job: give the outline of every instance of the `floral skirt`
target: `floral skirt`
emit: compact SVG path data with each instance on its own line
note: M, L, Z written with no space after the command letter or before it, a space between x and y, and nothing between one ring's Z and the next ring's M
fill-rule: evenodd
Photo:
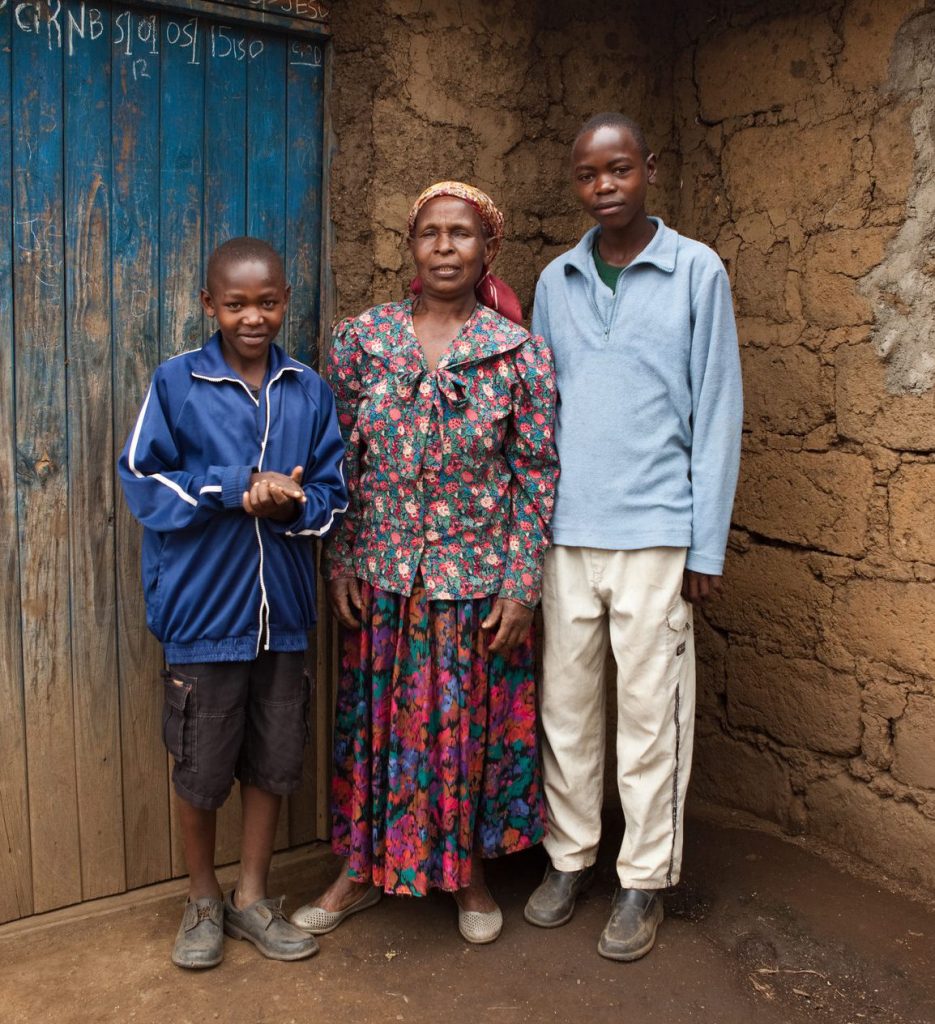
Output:
M546 819L537 751L533 636L504 657L487 653L489 637L479 626L494 604L494 597L429 602L419 578L409 598L362 583L362 629L342 632L343 651L335 721L332 846L337 855L349 858L350 875L398 894L423 895L432 887L452 892L469 884L472 849L489 858L528 848L543 839Z

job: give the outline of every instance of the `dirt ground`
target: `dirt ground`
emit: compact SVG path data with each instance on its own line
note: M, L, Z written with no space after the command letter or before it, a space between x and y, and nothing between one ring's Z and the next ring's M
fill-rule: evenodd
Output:
M488 947L470 947L458 937L452 900L436 893L423 901L388 898L322 939L318 957L289 965L264 960L249 944L228 940L224 964L209 972L182 972L167 958L178 922L179 900L175 894L134 908L32 930L0 929L0 1018L6 1024L129 1022L136 1024L278 1024L387 1022L605 1022L746 1024L931 1024L935 1019L935 909L848 874L779 837L708 820L693 820L689 827L683 883L666 900L666 917L651 955L630 965L606 962L595 952L615 882L612 848L620 830L611 823L596 885L567 926L549 932L528 926L521 917L524 900L539 879L544 861L540 850L495 863L489 872L491 887L503 907L506 925L499 941ZM273 886L293 908L324 885L334 871L332 856L323 847L274 872Z

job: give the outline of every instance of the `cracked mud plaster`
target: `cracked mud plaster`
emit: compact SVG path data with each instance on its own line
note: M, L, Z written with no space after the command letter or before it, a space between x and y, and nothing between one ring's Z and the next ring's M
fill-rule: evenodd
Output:
M886 364L888 389L895 394L922 394L935 386L935 133L935 11L911 19L900 29L894 45L889 92L894 98L911 106L910 122L915 145L914 178L908 198L906 219L888 248L885 259L861 280L860 291L872 301L875 321L873 343Z

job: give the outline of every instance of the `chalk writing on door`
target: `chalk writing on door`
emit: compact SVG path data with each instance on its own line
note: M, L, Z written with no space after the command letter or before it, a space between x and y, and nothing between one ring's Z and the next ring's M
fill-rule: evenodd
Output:
M189 50L188 63L198 65L201 39L205 39L206 53L212 60L255 61L265 52L266 44L262 38L230 25L212 22L204 23L197 16L182 20L162 17L157 14L142 15L130 10L123 10L112 21L112 43L115 54L129 62L133 79L151 78L160 53L167 47ZM43 37L50 50L62 50L69 57L74 55L76 47L82 40L98 40L107 28L106 13L82 1L65 9L61 0L22 0L14 4L7 0L0 0L0 12L11 6L13 23L20 32ZM305 40L291 40L288 50L288 66L319 68L323 66L323 50L320 44ZM325 12L319 5L298 0L249 0L254 7L314 18L325 18Z
M326 20L327 12L323 5L309 0L248 0L252 6L260 10L306 18L312 20Z

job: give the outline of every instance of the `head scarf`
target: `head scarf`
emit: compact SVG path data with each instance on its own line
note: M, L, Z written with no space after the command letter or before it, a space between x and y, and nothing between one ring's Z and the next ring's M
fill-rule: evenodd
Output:
M475 287L475 293L478 300L519 325L522 321L522 309L518 298L513 290L503 281L490 273L489 267L500 250L503 237L503 215L486 193L465 183L454 181L443 181L433 185L423 191L412 206L408 219L408 233L412 238L418 213L430 200L440 197L453 197L464 201L474 209L481 219L486 233L492 241L489 258L484 267L484 271ZM409 286L414 296L422 292L422 280L416 276Z

